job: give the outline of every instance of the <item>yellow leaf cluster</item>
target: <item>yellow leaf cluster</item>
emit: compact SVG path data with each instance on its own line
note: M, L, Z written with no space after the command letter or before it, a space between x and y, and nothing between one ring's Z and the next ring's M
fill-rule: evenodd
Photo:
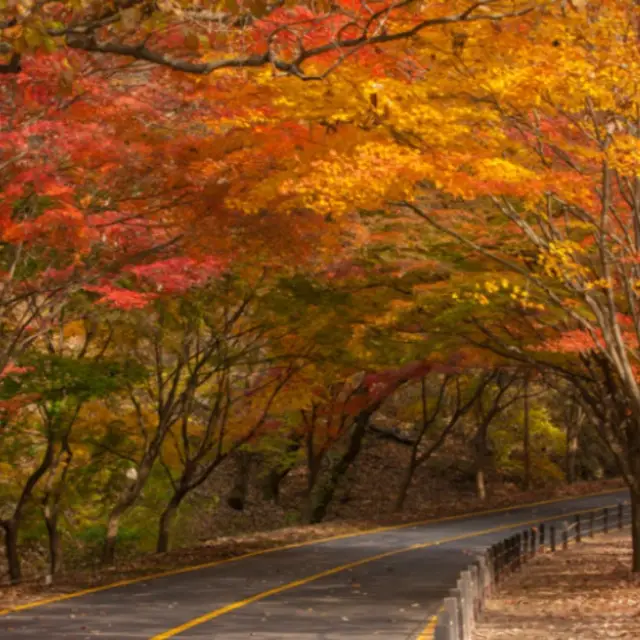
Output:
M521 309L544 310L544 305L531 300L529 291L518 284L512 284L506 277L499 280L487 280L482 283L476 283L475 290L452 293L451 297L454 301L459 302L466 301L475 303L483 306L487 306L493 302L497 303L505 300L505 293L508 299L514 301Z
M569 240L550 242L547 249L539 253L537 260L543 272L547 275L553 277L574 279L572 278L585 277L588 273L588 269L578 261L578 256L584 254L585 250L576 242Z

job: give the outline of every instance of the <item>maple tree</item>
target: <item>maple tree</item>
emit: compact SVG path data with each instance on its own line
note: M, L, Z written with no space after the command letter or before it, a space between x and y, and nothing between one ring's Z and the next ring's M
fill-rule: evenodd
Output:
M450 24L493 20L524 14L530 10L530 4L499 0L432 1L427 3L405 0L362 3L349 1L297 3L272 2L268 0L222 3L213 0L195 3L185 0L123 0L108 4L66 1L49 3L4 0L0 6L0 27L3 37L1 53L8 59L0 68L2 73L17 73L21 68L23 53L35 50L54 51L60 47L131 58L187 73L205 75L228 69L271 67L276 72L305 79L320 79L347 58L365 56L369 48L417 37L424 31ZM313 66L317 61L321 66L320 70Z
M419 203L411 206L415 212L437 226L455 234L462 242L499 263L508 272L519 274L527 295L524 306L534 310L533 326L543 336L538 345L527 345L524 353L558 352L564 356L563 365L587 377L586 383L574 374L571 378L596 416L605 443L611 448L631 489L634 503L639 502L637 455L640 431L634 416L638 415L637 340L637 257L638 201L635 74L638 62L636 41L629 35L638 29L634 6L625 2L585 3L570 12L551 14L538 25L527 25L530 37L521 41L522 55L513 50L514 57L500 50L502 60L509 55L510 82L486 66L471 75L487 94L488 113L499 115L506 151L502 158L479 156L469 161L469 170L458 171L457 186L451 182L444 189L467 199L489 196L486 216L501 215L504 226L518 234L523 248L534 258L530 260L501 249L497 251L482 246L451 226L436 212L425 210ZM634 570L640 570L640 519L634 517ZM542 64L550 73L537 83ZM554 336L553 319L560 320L559 335ZM493 165L493 177L483 172ZM491 289L484 294L491 302Z
M433 401L429 402L426 378L422 378L420 386L421 422L411 446L411 453L409 463L396 500L395 511L401 511L403 507L416 470L421 465L427 462L457 425L460 420L481 397L486 383L486 379L481 378L479 384L475 385L461 382L460 375L454 375L450 373L443 376L441 380L435 380L435 391ZM438 429L437 437L426 448L422 447L423 441L429 432ZM443 410L446 405L450 405L447 414Z
M211 316L204 321L214 337L215 351L206 353L207 373L203 372L202 380L192 382L181 402L180 419L167 434L161 458L173 487L173 494L161 515L156 550L160 552L168 551L170 527L180 505L190 492L202 485L225 460L280 425L276 418L279 398L285 388L304 366L304 361L294 356L280 362L267 338L275 341L277 337L265 335L264 329L251 324L256 318L245 318L251 297L250 293L247 298L241 299L235 308L224 308L218 300L217 309L221 316L216 327ZM174 458L173 465L166 462L172 453Z
M302 437L308 470L306 518L311 523L317 523L324 519L339 483L358 456L371 419L387 398L415 376L431 368L430 363L416 362L399 369L364 375L360 374L347 381L335 382L328 386L317 389L310 400L309 406L300 409ZM335 462L331 464L325 478L321 480L320 476L330 451L335 453L336 445L342 441L344 445Z
M297 179L288 184L287 194L293 203L304 197L314 206L344 212L356 207L388 207L390 202L420 218L471 255L474 263L492 271L461 285L452 295L463 313L491 306L504 314L499 322L470 321L482 335L480 342L507 357L548 365L568 376L579 391L631 489L634 505L634 570L640 570L640 469L638 465L640 390L637 374L638 310L637 287L638 217L637 78L638 62L636 4L613 0L609 2L552 3L517 21L488 25L466 25L448 46L443 32L439 49L434 41L414 49L411 60L420 78L376 77L374 87L365 73L343 68L334 82L348 94L337 124L345 130L360 124L360 132ZM283 101L293 109L327 89L318 86L298 100L283 82ZM324 101L319 109L329 114L331 107ZM364 187L374 175L375 189Z
M205 120L236 112L210 109L208 100L221 88L194 98L194 83L163 78L164 83L175 82L175 95L166 94L166 84L149 82L144 71L129 73L125 66L107 69L97 61L70 52L25 53L15 76L8 74L1 88L7 98L2 120L4 257L3 290L3 372L12 378L27 371L14 363L28 350L44 348L42 340L74 301L88 294L102 314L98 330L121 327L118 313L130 314L154 304L187 305L187 295L228 272L231 257L236 269L248 255L254 261L243 277L291 261L303 263L335 247L335 235L320 232L321 217L303 212L286 220L269 215L241 217L219 203L235 173L245 174L244 190L264 165L281 153L282 138L276 143L269 131L253 140L242 127L214 136ZM174 403L160 406L156 435L135 448L136 480L120 489L108 524L104 556L111 560L120 519L138 497L151 472L165 438L175 422L185 418L185 408ZM28 485L28 495L39 484L44 486L48 523L53 524L68 463L47 448L46 464ZM20 392L17 384L14 396L4 398L5 424L32 408L37 398ZM11 566L17 567L16 549L18 518L8 517L12 535L6 537ZM213 350L198 353L207 363L220 349L220 338L210 337ZM188 363L183 360L172 381L181 386ZM176 113L192 115L188 122L176 123ZM212 443L204 439L199 454L210 452ZM172 160L165 163L154 162L159 153ZM180 403L187 397L183 392L170 400ZM167 135L180 124L180 136ZM299 136L299 129L292 132L291 145ZM209 474L201 472L195 486ZM18 567L11 579L20 580ZM194 336L193 329L187 338L187 347ZM100 122L89 115L100 112ZM140 354L139 362L145 364L146 355ZM190 320L198 324L198 313Z
M18 355L47 331L65 305L84 287L95 286L98 280L118 277L124 267L149 258L154 253L161 257L176 235L145 214L148 201L136 208L144 182L145 167L144 146L131 135L114 136L114 129L122 131L120 117L137 119L145 115L150 126L159 124L144 103L146 89L139 93L129 86L116 88L117 83L101 76L99 69L76 56L43 57L35 55L26 60L22 72L2 83L3 106L0 118L0 156L2 164L2 327L0 365L4 371ZM135 186L125 180L125 174L140 177ZM89 116L98 109L103 118L100 124ZM121 202L129 201L121 209L112 193L118 193Z
M92 399L111 395L139 376L140 369L131 362L106 360L104 356L108 335L99 336L85 328L91 325L91 316L86 316L80 321L75 321L86 330L80 332L75 328L70 332L70 324L57 323L39 338L48 346L44 352L30 352L22 355L20 371L3 377L0 389L2 398L22 397L20 409L12 417L12 429L1 439L3 451L9 464L14 463L27 446L32 451L32 460L13 480L12 489L6 498L0 523L5 533L5 547L11 581L17 583L21 578L21 565L18 550L18 538L28 503L33 500L39 485L44 484L40 500L49 540L49 575L54 575L59 566L60 544L58 525L61 497L65 490L72 459L75 453L74 433L78 428L78 418L83 406ZM75 332L77 340L68 340Z
M477 454L475 475L476 479L476 488L478 496L481 500L485 500L487 495L486 484L486 471L491 455L489 440L489 429L496 416L505 410L515 399L509 397L508 393L517 378L515 374L501 375L499 371L495 378L495 390L493 394L484 394L479 397L474 408L477 421L477 429L474 437ZM489 398L484 397L489 395Z
M0 236L0 455L3 471L31 449L41 457L0 484L7 503L1 514L12 581L20 581L19 541L39 508L49 536L50 574L60 567L64 506L78 514L80 531L98 531L104 561L111 563L129 525L144 512L159 552L167 551L178 513L226 462L237 461L237 489L228 502L244 507L250 461L257 461L273 498L291 469L305 469L304 518L322 521L359 458L377 417L401 389L422 392L410 410L413 429L396 507L402 507L415 474L454 433L473 432L470 447L479 494L492 466L527 482L561 476L545 452L546 441L559 456L559 431L545 408L516 408L523 396L514 379L546 368L576 391L573 398L604 437L640 501L637 356L638 210L636 103L637 48L628 34L638 29L629 4L621 1L555 3L512 0L456 0L308 3L121 0L112 3L0 1ZM533 377L526 399L548 391Z

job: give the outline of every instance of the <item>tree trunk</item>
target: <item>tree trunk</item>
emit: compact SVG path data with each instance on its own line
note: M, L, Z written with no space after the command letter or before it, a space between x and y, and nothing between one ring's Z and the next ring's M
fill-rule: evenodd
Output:
M417 436L412 446L409 464L398 494L394 508L394 512L402 512L417 464L418 449L428 427L427 402L426 377L421 377L421 416L422 422L420 432Z
M576 467L577 465L577 455L579 447L579 438L586 415L580 406L574 406L575 410L570 417L570 421L567 427L566 456L566 465L565 472L568 485L574 483L577 479Z
M107 528L102 557L102 563L106 565L113 564L115 559L115 552L120 524L122 517L131 507L137 499L145 484L150 471L150 464L148 468L141 466L137 479L125 490L111 512L108 519Z
M478 499L482 501L486 501L487 495L486 491L485 474L484 469L480 468L476 472L476 490Z
M249 483L251 464L251 458L250 454L244 451L239 451L236 456L236 460L237 468L233 486L227 498L227 502L228 506L238 511L244 510Z
M486 484L486 474L489 458L489 453L487 443L488 431L490 420L483 420L479 426L475 439L475 479L477 498L482 501L485 501L487 497Z
M640 573L640 424L636 420L634 424L629 426L626 432L628 439L628 449L627 454L628 465L624 465L623 460L617 457L618 463L622 462L621 467L625 471L626 481L629 488L631 507L632 563L632 573Z
M5 550L11 583L15 585L20 583L22 579L21 565L18 550L18 534L24 508L32 496L34 489L51 465L53 461L54 452L53 441L49 431L49 438L46 450L39 466L29 477L26 482L14 511L12 517L0 523L5 532Z
M578 434L574 431L573 427L569 427L567 433L566 458L566 478L568 484L573 484L576 480L576 465L578 446Z
M315 492L320 474L322 463L325 455L321 455L308 462L308 468L307 485L304 510L305 516L305 520L309 523L314 523L313 515L316 502L316 497Z
M277 505L279 501L280 486L282 482L289 473L293 467L293 465L281 470L277 470L271 469L268 473L263 485L263 499L272 501Z
M43 515L48 536L49 556L49 575L52 579L60 567L61 555L61 542L58 527L61 499L66 486L68 472L72 458L72 454L69 443L69 430L64 438L60 455L52 466L46 484L42 501ZM61 466L61 472L56 483L56 473Z
M316 497L311 506L309 521L312 525L321 522L326 516L328 508L333 498L339 482L356 459L361 449L362 442L370 419L379 406L379 402L374 407L361 412L356 419L354 428L350 439L348 448L346 452L334 466L330 472L328 480L320 488Z
M635 573L640 573L640 494L632 489L631 492L631 512L632 540L632 571Z
M161 440L158 440L156 444L147 451L144 458L137 471L137 477L123 492L109 515L105 540L102 557L102 563L106 565L114 564L115 556L115 552L119 528L122 516L131 508L136 501L145 485L150 472L157 455Z
M10 581L12 585L16 585L20 583L22 579L22 575L20 559L18 551L18 538L19 520L11 519L2 523L5 535L5 551L9 572Z
M166 553L169 549L171 530L180 505L188 491L180 490L175 492L160 518L158 536L156 548L156 553Z
M417 457L418 445L420 441L419 437L417 441L412 447L411 456L410 461L400 487L394 508L394 512L400 512L403 510L409 488L410 488L417 464Z
M524 422L523 426L524 468L524 490L527 491L531 489L531 457L530 434L530 418L529 395L529 379L527 374L524 386Z
M423 376L421 383L422 407L422 426L413 444L410 463L396 501L395 510L399 512L403 508L416 468L429 460L444 442L446 438L455 426L460 418L472 403L473 399L463 407L459 406L450 417L449 421L431 446L419 455L418 450L426 434L435 421L448 384L447 377L442 384L437 405L431 418L428 417L426 381Z
M295 441L287 445L285 450L286 455L289 460L284 467L270 468L263 482L263 496L265 500L270 500L277 504L279 503L280 487L282 482L294 467L295 463L293 459L293 454L297 453L301 447L301 442Z
M102 563L106 565L110 565L114 563L115 557L115 552L120 522L122 516L128 507L117 505L112 511L108 519L106 535L102 555Z
M60 560L60 548L61 550L60 537L58 527L58 513L56 512L48 516L45 516L45 522L48 535L49 557L49 574L52 578L56 574L59 568Z

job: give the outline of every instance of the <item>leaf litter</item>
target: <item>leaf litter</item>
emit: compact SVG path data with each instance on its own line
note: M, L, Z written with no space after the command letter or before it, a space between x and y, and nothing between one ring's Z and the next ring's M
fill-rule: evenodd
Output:
M583 542L554 554L544 553L531 560L522 570L507 577L489 601L474 634L474 640L503 640L516 638L520 640L584 640L615 639L636 640L640 638L640 575L631 574L631 537L628 529L594 538L583 538Z

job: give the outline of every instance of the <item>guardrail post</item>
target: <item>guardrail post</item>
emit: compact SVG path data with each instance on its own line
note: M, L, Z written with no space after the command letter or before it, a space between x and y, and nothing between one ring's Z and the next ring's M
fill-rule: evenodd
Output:
M460 579L456 582L458 586L454 589L451 589L450 592L451 596L456 600L456 613L457 611L455 622L457 630L456 640L463 640L463 596L462 592L460 588Z
M501 561L500 565L501 571L501 576L508 574L509 569L510 557L510 550L509 537L502 540L500 547L501 553Z
M493 549L493 545L486 550L484 555L487 563L487 570L489 579L490 587L492 590L495 580L495 571Z
M529 546L529 531L525 529L522 533L523 543L522 558L523 562L526 562L528 558Z
M475 564L477 568L478 574L479 609L480 613L484 609L485 601L489 594L488 581L489 583L488 567L486 557L480 554L476 559Z
M590 533L589 534L592 539L595 535L594 529L595 521L595 513L596 512L592 511L589 514L589 529Z
M563 549L566 550L568 549L569 536L568 532L568 528L566 523L563 524L562 535L562 541Z
M604 533L608 533L609 529L608 514L608 508L606 507L604 508L603 509L603 531Z
M546 532L544 523L540 523L539 528L539 540L540 550L542 551L544 550L545 542L545 534Z
M479 570L477 564L472 564L469 568L470 576L473 607L473 616L474 622L479 617L480 611L480 595L481 587L480 589Z
M467 638L471 639L473 629L474 617L474 601L472 579L471 572L467 569L461 573L463 584L466 594L465 600L466 602L465 606L466 626Z
M461 636L460 615L460 606L459 593L457 589L451 590L451 596L444 598L444 609L448 615L450 636L451 640L460 640ZM458 594L454 596L454 592Z
M502 548L503 554L502 571L505 575L509 572L510 566L510 559L511 551L510 538L503 539Z
M480 557L477 557L473 565L475 568L477 584L477 605L478 615L480 614L484 606L485 596L486 569Z
M459 640L451 636L451 632L450 627L446 626L445 622L439 622L436 626L434 631L433 640Z
M460 573L460 578L458 581L458 588L461 593L461 612L462 627L461 640L470 640L471 636L470 603L469 574L467 570Z
M438 623L435 628L433 632L433 640L459 640L456 637L451 635L451 627L449 624L449 616L445 610L438 617Z
M459 636L460 640L466 640L466 619L465 615L466 603L466 595L461 575L456 584L456 590L459 594L458 598L459 610Z
M530 542L531 542L530 553L531 557L534 557L536 553L536 530L533 528L531 528L531 534L530 532L531 537Z
M624 504L621 501L618 505L618 528L621 529L623 528Z
M553 554L556 550L556 530L555 525L550 525L550 549Z
M576 537L576 542L581 542L581 518L580 514L576 514L575 518L576 526L576 532L575 539Z
M469 596L467 609L469 621L470 637L475 625L476 616L475 615L476 599L474 579L473 569L470 566L466 571L466 575L467 587Z
M520 531L516 536L516 568L519 570L522 564L522 534Z
M493 544L491 548L492 571L493 583L495 586L499 582L500 576L499 576L498 553L498 548L497 544Z
M452 635L452 627L450 617L448 611L444 610L438 614L437 623L434 632L433 640L457 640L459 639Z
M502 566L502 570L504 574L508 573L510 565L510 557L511 551L510 538L505 538L502 544L503 559Z
M491 550L490 549L485 552L484 556L486 564L487 574L487 589L488 587L487 596L489 596L493 592L493 588L495 583L493 562L491 554Z

